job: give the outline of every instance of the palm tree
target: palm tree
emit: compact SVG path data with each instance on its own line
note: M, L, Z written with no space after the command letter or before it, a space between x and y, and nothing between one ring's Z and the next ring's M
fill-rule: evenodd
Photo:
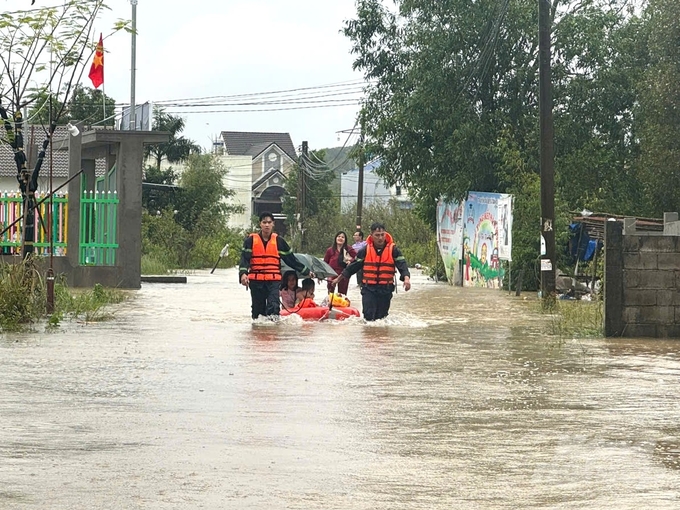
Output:
M167 113L161 108L156 107L154 113L153 130L169 132L171 137L168 142L164 143L149 145L145 147L145 155L147 158L152 157L156 163L156 168L160 173L161 167L161 163L164 158L170 163L176 163L186 160L192 154L200 154L201 148L192 140L177 135L182 132L185 126L184 119L180 117L171 115Z

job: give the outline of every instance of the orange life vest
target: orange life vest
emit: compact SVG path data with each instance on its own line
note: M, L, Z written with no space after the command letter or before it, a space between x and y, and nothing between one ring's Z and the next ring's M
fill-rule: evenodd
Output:
M314 302L312 298L305 298L299 303L298 307L301 308L311 308L319 306Z
M281 281L280 264L280 257L278 252L277 235L273 232L265 248L265 246L262 239L259 234L255 233L251 235L253 241L250 267L248 276L249 280L264 281Z
M393 256L393 250L394 244L389 241L379 257L372 243L368 243L366 247L366 255L363 265L363 284L368 285L384 285L393 284L396 267Z

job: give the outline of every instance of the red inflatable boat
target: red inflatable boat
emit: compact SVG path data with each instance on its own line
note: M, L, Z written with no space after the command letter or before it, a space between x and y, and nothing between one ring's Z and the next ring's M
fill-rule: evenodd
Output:
M343 320L351 316L360 317L360 312L356 308L350 307L334 307L329 310L327 307L315 306L317 307L311 307L295 308L290 310L282 309L280 313L281 317L296 314L306 321L335 320Z

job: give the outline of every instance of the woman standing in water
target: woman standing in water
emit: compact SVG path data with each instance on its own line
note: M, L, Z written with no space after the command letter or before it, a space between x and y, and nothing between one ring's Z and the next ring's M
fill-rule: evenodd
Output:
M347 244L347 236L345 232L340 231L336 234L334 244L328 248L325 254L324 259L335 271L339 275L349 263L353 261L356 256L355 250ZM342 294L346 294L348 289L349 279L343 279L338 283L337 287L338 292ZM328 278L328 293L333 292L335 286L331 284L332 278Z

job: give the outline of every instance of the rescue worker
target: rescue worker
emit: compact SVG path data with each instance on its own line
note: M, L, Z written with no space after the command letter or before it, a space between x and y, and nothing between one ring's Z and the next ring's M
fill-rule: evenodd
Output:
M251 234L244 240L239 267L239 278L240 284L250 289L252 305L252 318L256 319L261 315L278 318L280 311L279 291L281 279L280 265L282 260L292 269L303 275L308 275L313 278L314 274L295 257L290 247L285 240L273 232L274 224L274 218L271 212L264 212L259 215L260 225L260 232Z
M400 274L400 278L404 283L404 291L410 290L410 273L405 259L400 250L394 243L390 234L385 231L385 225L379 222L374 222L370 228L371 233L364 248L360 249L354 261L348 265L332 283L335 284L343 278L349 278L358 271L363 270L362 285L361 289L363 314L366 321L374 321L386 317L389 311L392 295L395 289L394 278L397 269Z

